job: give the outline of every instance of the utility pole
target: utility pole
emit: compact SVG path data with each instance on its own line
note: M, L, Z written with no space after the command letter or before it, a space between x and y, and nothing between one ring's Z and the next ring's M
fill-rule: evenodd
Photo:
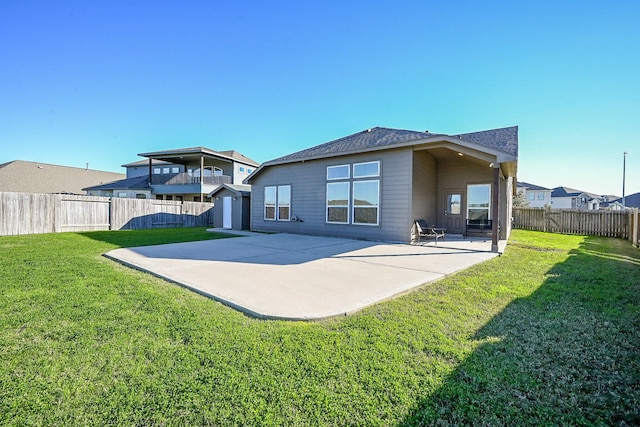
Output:
M622 203L623 207L626 207L625 187L626 171L626 157L628 153L625 151L623 154L623 176L622 195Z

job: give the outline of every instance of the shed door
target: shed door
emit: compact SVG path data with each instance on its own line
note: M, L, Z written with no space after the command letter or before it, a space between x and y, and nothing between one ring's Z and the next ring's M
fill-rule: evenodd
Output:
M447 233L453 233L458 234L464 232L463 217L462 211L463 207L462 199L463 195L461 191L446 191L444 195L445 208L444 217L444 226L446 229Z
M232 227L232 197L223 197L223 228L227 229L231 229Z

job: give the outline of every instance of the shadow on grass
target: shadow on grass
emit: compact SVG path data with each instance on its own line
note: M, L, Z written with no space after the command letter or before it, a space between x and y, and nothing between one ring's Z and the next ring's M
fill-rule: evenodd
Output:
M136 230L99 231L89 232L82 232L78 234L91 239L113 245L117 247L132 247L158 245L165 244L207 240L237 237L242 237L233 234L210 232L204 227L190 227L188 228L167 228Z
M401 425L640 425L640 258L633 248L623 256L621 250L610 251L608 245L615 240L588 237L577 249L571 251L566 261L556 265L548 272L547 279L532 295L514 301L507 308L478 331L474 339L484 342L446 380L438 390L421 404Z

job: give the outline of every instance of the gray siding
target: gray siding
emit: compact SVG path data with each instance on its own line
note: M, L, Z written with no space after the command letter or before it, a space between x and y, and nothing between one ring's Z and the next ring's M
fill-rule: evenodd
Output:
M410 238L412 219L409 215L411 203L412 150L408 148L374 153L347 156L280 165L265 168L252 184L251 221L251 229L258 231L272 231L378 240L408 242ZM378 226L331 224L326 224L326 166L349 164L378 160L381 164L380 185L380 217ZM291 185L291 213L304 221L264 221L264 186Z
M438 224L437 211L437 164L435 158L425 150L414 152L413 159L412 212L412 220L425 219L428 224Z

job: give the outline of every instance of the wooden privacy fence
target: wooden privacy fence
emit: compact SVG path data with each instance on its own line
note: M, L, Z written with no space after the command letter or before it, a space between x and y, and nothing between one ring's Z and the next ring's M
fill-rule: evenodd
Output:
M591 235L629 239L637 246L638 242L638 209L633 209L622 211L599 211L538 208L529 208L513 207L513 228L550 232L568 234L574 234Z
M52 194L0 192L0 235L11 235L77 231L113 230L206 226L213 224L213 203L208 203L152 200Z

